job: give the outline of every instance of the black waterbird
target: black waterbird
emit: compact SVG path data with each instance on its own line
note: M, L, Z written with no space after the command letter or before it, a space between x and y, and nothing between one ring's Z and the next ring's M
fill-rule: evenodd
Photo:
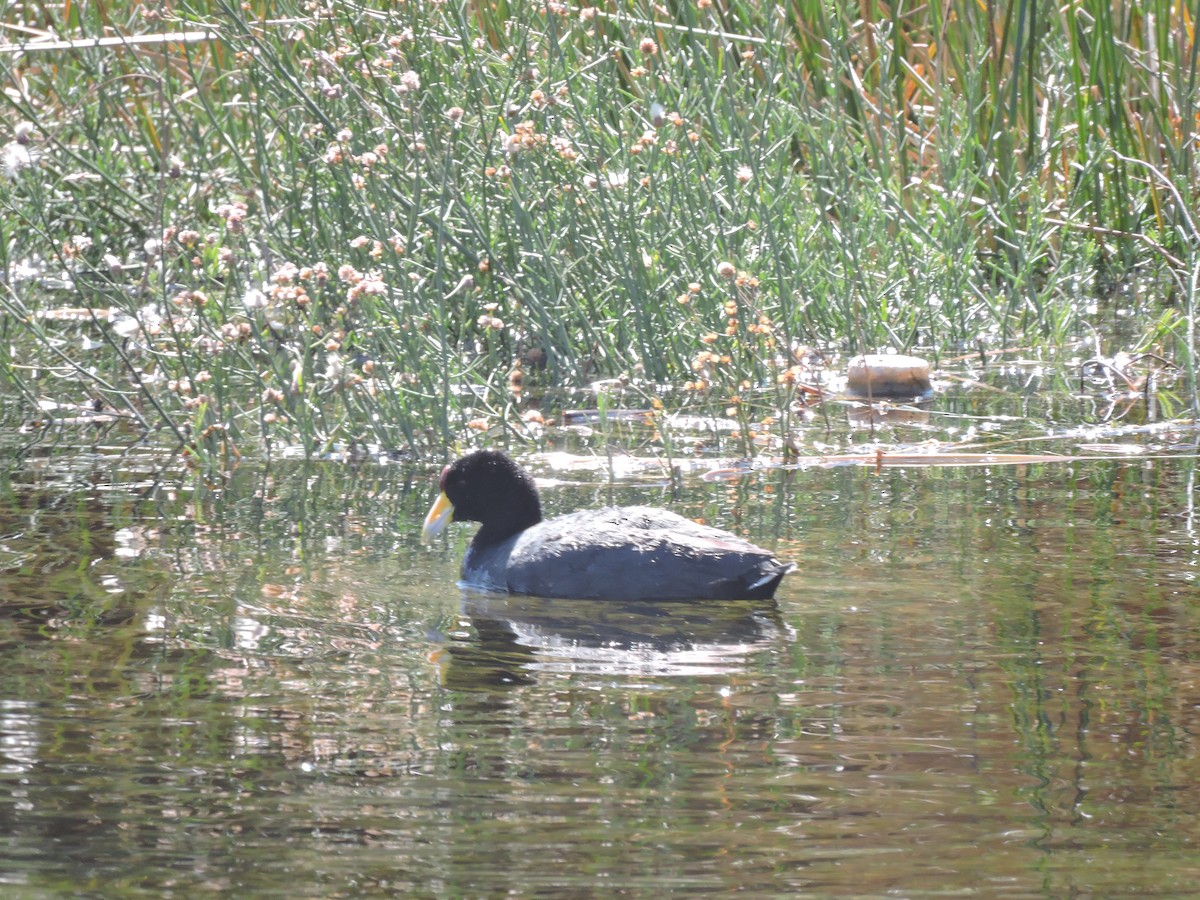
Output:
M623 601L700 599L770 599L793 564L778 561L771 552L720 529L699 524L667 510L641 506L584 510L544 521L537 489L530 475L500 451L480 450L464 456L442 471L439 496L424 521L423 536L427 540L440 532L449 520L481 522L462 564L461 579L469 586L504 592L574 599L609 599Z

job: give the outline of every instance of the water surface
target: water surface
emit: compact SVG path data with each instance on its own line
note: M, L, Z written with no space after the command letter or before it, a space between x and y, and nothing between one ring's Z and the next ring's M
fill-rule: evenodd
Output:
M15 896L235 893L247 896L703 894L729 891L820 896L1189 896L1199 880L1200 541L1195 514L1195 457L963 468L766 470L726 483L562 477L544 492L549 513L612 502L656 503L747 535L802 564L771 603L627 604L511 598L462 591L454 582L469 526L427 549L416 538L431 491L433 467L247 464L216 492L161 477L152 464L99 451L68 463L30 457L9 476L0 504L0 882Z

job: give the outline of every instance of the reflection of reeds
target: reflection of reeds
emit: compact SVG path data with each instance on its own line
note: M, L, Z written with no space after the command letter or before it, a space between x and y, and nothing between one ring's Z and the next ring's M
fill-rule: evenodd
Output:
M385 13L338 6L319 16L286 1L259 19L250 7L218 2L186 17L114 19L104 6L75 5L64 22L7 22L29 44L0 48L6 102L14 123L0 195L7 223L0 253L17 341L58 369L44 389L71 403L87 392L196 441L201 453L266 434L316 450L338 440L416 448L460 439L469 428L520 427L509 373L519 370L523 393L621 375L643 384L701 387L698 396L747 425L789 408L803 346L840 350L1033 344L1063 348L1132 297L1138 330L1128 342L1160 348L1194 374L1197 232L1186 210L1194 203L1197 108L1190 13L1087 0L1053 11L1019 2L930 4L896 16L890 4L695 2L591 9L558 4L410 4ZM115 335L96 317L106 351L85 350L27 315L45 302L44 279L63 270L73 277L71 305L123 311L132 331ZM5 369L32 397L26 370ZM743 410L752 393L764 408Z

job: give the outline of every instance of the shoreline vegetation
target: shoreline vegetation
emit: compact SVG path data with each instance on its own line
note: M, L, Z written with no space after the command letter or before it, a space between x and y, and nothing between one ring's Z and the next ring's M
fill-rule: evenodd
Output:
M625 395L658 412L719 412L786 433L825 369L852 355L884 349L987 361L1013 349L1053 362L1149 353L1176 366L1178 407L1197 413L1196 306L1200 275L1196 153L1200 114L1194 7L1081 0L1062 6L957 0L908 9L879 2L704 0L659 4L396 3L285 2L8 5L0 35L4 114L0 122L0 373L25 414L62 418L101 410L178 441L200 465L224 465L248 448L289 444L314 454L336 444L374 445L412 456L436 455L480 432L529 438L551 414L553 393L594 386L601 417Z

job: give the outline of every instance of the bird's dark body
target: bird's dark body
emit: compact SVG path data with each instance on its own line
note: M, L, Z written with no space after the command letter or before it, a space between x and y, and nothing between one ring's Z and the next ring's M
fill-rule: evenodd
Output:
M761 599L771 597L790 565L777 562L769 552L720 530L701 525L668 511L646 507L611 508L581 511L539 523L496 545L470 548L463 562L461 577L469 585L492 590L575 599L609 599L617 601L697 599Z
M536 489L528 474L506 457L494 451L477 451L447 468L441 480L445 498L453 505L453 519L483 522L462 563L461 578L467 585L490 590L567 599L609 599L617 601L708 599L770 599L793 564L778 561L771 552L720 529L702 525L670 511L640 506L584 510L547 520L542 519Z

